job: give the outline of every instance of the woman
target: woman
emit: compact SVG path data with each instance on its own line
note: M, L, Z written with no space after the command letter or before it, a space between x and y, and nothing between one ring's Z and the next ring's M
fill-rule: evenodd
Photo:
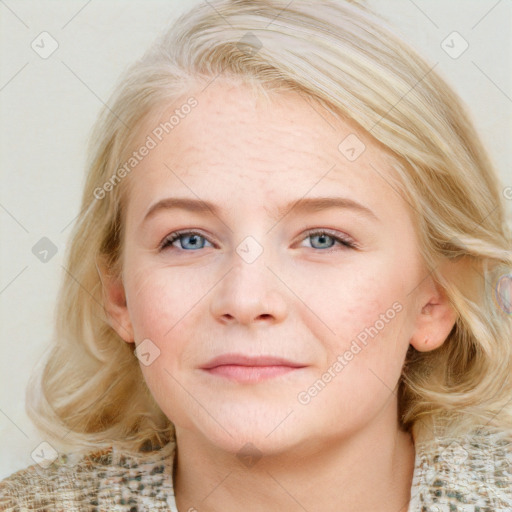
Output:
M364 511L505 510L512 508L510 453L512 425L510 290L511 243L499 181L458 99L436 72L391 33L373 13L355 2L259 1L221 0L198 5L182 18L129 70L97 124L81 212L73 235L61 291L55 345L42 375L31 383L30 414L49 440L43 462L7 477L0 488L2 510L46 509L147 510L295 510Z

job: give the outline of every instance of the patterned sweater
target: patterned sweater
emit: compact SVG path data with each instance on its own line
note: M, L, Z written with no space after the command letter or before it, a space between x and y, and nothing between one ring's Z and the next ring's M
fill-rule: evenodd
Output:
M172 479L176 443L170 442L159 450L133 455L122 454L114 447L106 450L91 452L72 461L72 456L60 455L52 464L45 468L35 464L12 474L0 482L0 510L9 512L42 511L146 512L165 511L177 512ZM415 442L415 464L408 512L483 512L512 511L512 438L504 433L492 433L481 430L457 439L441 438L426 442Z

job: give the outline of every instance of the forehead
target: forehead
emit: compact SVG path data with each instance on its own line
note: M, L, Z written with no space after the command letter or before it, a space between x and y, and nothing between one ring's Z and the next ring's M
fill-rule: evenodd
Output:
M201 198L234 202L239 198L244 204L293 200L309 194L315 195L338 194L357 196L365 202L373 202L376 208L387 199L397 200L397 193L384 178L390 173L389 157L378 144L351 121L338 118L319 104L295 92L270 93L269 100L258 94L248 86L219 79L204 90L198 90L170 104L163 105L146 120L138 138L140 145L150 136L155 142L155 146L141 161L130 175L134 201L140 209L156 198L178 192ZM191 96L196 102L195 108L179 110ZM176 116L171 129L168 122L176 111L182 115Z

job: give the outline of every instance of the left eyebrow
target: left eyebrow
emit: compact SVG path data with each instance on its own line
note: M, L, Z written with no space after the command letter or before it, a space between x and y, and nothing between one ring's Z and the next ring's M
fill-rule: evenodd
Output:
M291 202L277 209L276 212L275 217L282 218L293 210L296 213L313 213L333 208L353 210L371 219L378 221L380 220L374 212L368 207L352 199L344 197L314 197L310 198L303 198L293 202Z
M373 211L366 206L349 198L339 197L314 197L312 198L303 198L289 203L276 209L272 216L273 218L278 219L282 218L293 210L294 213L312 213L333 208L348 209L356 211L371 219L378 221L380 220ZM144 217L142 224L145 223L158 212L163 210L180 209L202 214L213 215L219 217L221 213L221 207L211 202L198 199L183 197L169 197L158 201L150 207Z

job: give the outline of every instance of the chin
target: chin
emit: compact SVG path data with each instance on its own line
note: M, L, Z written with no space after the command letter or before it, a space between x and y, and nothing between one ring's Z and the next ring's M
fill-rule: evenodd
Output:
M249 456L254 451L254 456L263 455L277 455L291 449L295 446L304 442L306 435L303 425L297 425L292 419L293 413L287 418L281 411L280 415L260 413L257 417L241 414L237 414L230 417L226 416L215 416L220 425L211 419L207 424L201 425L201 433L209 442L225 452L231 453L236 456L242 456L247 451Z

